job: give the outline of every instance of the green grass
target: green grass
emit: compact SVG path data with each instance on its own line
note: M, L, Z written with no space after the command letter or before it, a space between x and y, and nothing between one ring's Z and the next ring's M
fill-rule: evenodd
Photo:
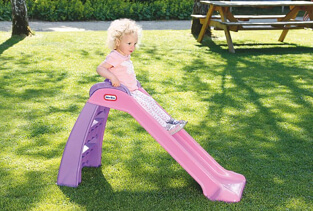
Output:
M102 81L95 71L96 67L105 57L108 51L105 47L106 32L37 32L35 36L22 39L10 38L10 33L0 31L0 70L1 82L0 115L1 119L0 164L0 210L313 210L312 158L313 120L313 67L312 30L289 31L284 44L278 42L279 31L259 31L232 33L236 54L229 54L223 32L212 32L216 36L212 41L207 38L201 45L187 31L145 31L142 46L132 56L138 78L147 91L174 117L188 120L187 131L225 168L245 175L247 182L241 201L237 203L212 202L205 198L200 187L188 174L129 114L114 110L110 112L103 144L101 168L83 168L82 181L78 188L60 187L56 185L57 174L64 147L71 129L87 99L89 88L95 83Z

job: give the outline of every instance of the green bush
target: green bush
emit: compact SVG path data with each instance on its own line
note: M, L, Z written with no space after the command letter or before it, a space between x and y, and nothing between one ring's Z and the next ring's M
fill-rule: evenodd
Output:
M0 21L9 20L11 20L11 6L10 1L0 0Z
M113 20L119 18L130 18L136 20L150 20L189 19L191 14L194 1L192 0L148 0L144 1L134 0L133 1L127 0L55 0L26 0L28 11L28 15L30 19L50 21L67 21L90 20L99 20L104 21ZM0 0L0 20L11 20L11 5L10 1Z

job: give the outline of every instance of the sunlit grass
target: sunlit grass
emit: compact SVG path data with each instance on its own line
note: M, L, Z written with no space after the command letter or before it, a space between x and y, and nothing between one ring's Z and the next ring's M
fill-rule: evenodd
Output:
M89 87L103 79L96 75L95 69L109 51L105 47L106 32L37 32L35 36L22 39L10 38L10 33L0 32L0 68L1 86L0 115L1 119L0 164L0 210L287 210L313 210L312 196L313 192L312 183L313 97L312 30L289 31L284 43L277 42L280 31L242 32L232 34L237 54L229 54L223 32L213 30L213 41L207 38L200 45L188 31L168 31L145 31L141 47L132 56L138 78L144 88L174 117L188 120L187 131L225 168L246 175L247 183L240 203L231 204L210 201L203 196L201 188L175 160L127 113L111 110L104 137L101 168L83 168L82 182L78 188L60 187L55 184L59 166L68 135L88 97Z

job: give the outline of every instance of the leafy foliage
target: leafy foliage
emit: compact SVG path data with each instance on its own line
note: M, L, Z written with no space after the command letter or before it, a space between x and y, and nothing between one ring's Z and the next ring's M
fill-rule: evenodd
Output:
M92 20L99 20L103 21L108 20L113 20L119 18L130 18L136 20L162 20L177 19L184 20L189 19L192 12L193 2L192 0L167 0L145 1L105 0L53 0L55 1L47 0L28 0L27 2L28 14L29 18L48 21L69 21ZM11 9L10 2L2 0L0 0L0 20L10 20Z
M9 20L11 20L11 5L9 1L1 0L0 1L0 21Z

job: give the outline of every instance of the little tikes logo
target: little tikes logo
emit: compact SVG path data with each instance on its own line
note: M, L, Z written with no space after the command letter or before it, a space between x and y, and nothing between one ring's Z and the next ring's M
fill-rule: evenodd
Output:
M116 101L117 100L117 96L112 94L105 94L104 96L104 100L109 101Z

